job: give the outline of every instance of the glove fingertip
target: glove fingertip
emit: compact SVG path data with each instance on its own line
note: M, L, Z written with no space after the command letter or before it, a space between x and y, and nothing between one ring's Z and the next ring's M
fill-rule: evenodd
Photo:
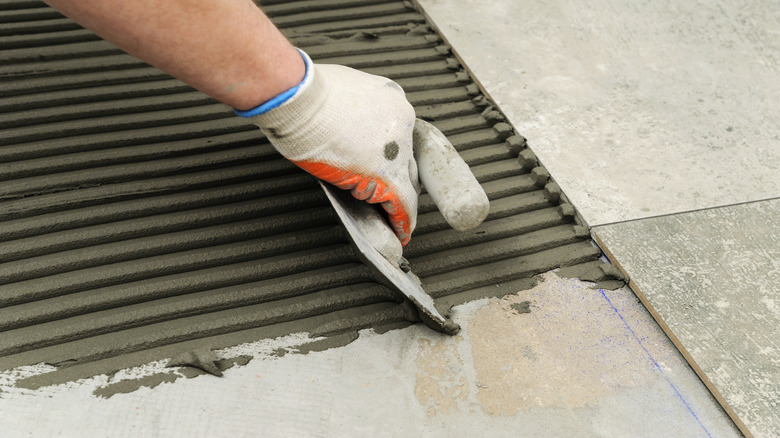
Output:
M396 197L392 199L382 203L382 206L388 214L389 221L393 229L402 245L405 246L409 243L414 227L414 221Z

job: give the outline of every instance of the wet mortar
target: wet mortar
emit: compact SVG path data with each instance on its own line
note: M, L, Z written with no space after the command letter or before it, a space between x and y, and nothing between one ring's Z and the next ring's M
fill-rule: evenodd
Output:
M279 156L258 130L224 106L114 48L40 3L18 0L3 3L0 12L0 210L0 371L38 363L57 364L56 371L16 382L19 386L36 388L155 361L300 332L334 338L320 346L337 346L354 339L357 330L399 328L419 321L402 297L374 281L368 268L358 261L316 181ZM347 1L319 6L304 1L265 1L262 7L291 39L319 63L339 63L393 79L403 87L418 116L441 129L470 166L490 198L491 212L484 224L469 232L452 231L426 194L421 195L418 228L404 254L426 289L442 308L489 296L499 296L533 286L536 273L597 261L601 252L590 243L588 229L577 224L576 213L526 144L485 97L441 39L409 3L400 1Z

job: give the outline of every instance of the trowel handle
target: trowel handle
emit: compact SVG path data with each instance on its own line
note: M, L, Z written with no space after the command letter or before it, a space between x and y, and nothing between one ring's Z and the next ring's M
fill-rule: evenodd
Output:
M413 148L421 182L444 217L451 227L461 232L477 227L487 216L489 211L489 199L468 166L441 131L423 120L417 119L413 130Z

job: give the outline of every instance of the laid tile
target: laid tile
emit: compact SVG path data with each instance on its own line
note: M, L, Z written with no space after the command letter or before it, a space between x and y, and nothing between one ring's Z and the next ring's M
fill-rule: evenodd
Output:
M669 3L602 0L537 2L448 0L418 0L421 6L520 133L528 137L530 145L590 226L780 196L780 91L780 40L776 35L780 20L776 11L756 3L749 5L731 0Z
M772 200L598 227L593 230L601 246L630 275L634 289L714 392L755 436L773 437L780 427L780 342L777 335L780 322L780 224L780 200Z

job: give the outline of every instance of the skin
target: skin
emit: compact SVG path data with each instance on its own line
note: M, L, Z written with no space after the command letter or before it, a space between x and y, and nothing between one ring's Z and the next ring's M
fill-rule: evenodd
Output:
M305 66L301 56L261 10L250 0L44 0L50 5L78 23L134 56L162 70L221 102L240 110L253 108L300 83L305 73Z
M86 28L130 54L160 69L225 104L239 110L248 110L256 107L299 84L305 76L305 63L300 54L252 0L44 0L51 6ZM412 219L409 212L404 209L393 187L381 185L380 198L366 193L357 198L374 203L381 203L390 214L390 221L403 245L410 240ZM346 179L369 187L370 177L327 166L327 163L309 163L317 168L310 168L297 161L298 166L312 174L336 185Z

